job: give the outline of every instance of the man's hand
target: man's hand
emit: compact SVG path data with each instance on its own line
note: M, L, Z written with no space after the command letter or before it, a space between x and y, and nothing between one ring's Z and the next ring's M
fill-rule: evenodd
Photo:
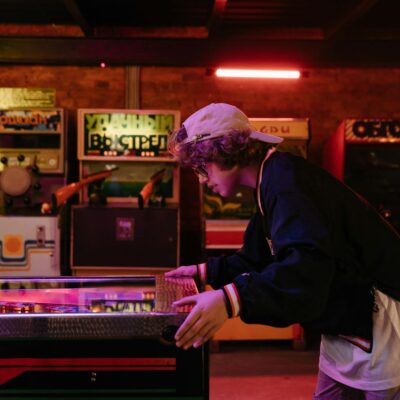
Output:
M227 310L225 297L223 291L221 290L208 291L181 299L173 303L173 306L194 305L192 310L175 335L176 345L186 350L192 346L196 348L200 346L212 337L214 334L228 318L228 314Z
M181 266L173 270L169 271L165 273L165 276L170 278L173 277L191 277L193 278L197 276L197 265L190 265L186 266Z

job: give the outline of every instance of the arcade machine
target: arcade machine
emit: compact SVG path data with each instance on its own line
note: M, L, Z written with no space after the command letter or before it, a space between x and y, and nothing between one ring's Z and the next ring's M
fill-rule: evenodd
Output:
M58 108L50 109L24 109L0 110L0 276L53 276L61 274L60 233L57 216L43 216L41 212L42 202L50 201L52 193L66 184L65 149L65 130L64 111Z
M331 135L325 147L323 163L324 167L336 177L344 182L373 205L380 213L400 233L400 120L380 119L345 119L340 124L335 133Z
M243 236L249 218L256 210L254 199L253 190L244 188L229 198L223 198L203 186L203 199L206 231L205 250L207 256L213 256L223 254L229 254L237 250L242 246ZM308 146L311 136L309 119L275 118L250 118L251 123L258 131L276 135L286 139L278 146L278 151L287 151L306 158ZM292 340L295 348L303 348L305 344L304 333L298 324L285 328L277 328L258 325L250 325L242 323L238 317L227 321L214 336L214 341L237 340Z
M178 127L180 122L180 111L168 110L119 110L79 109L78 114L78 154L80 175L81 179L99 172L113 169L113 174L104 179L85 186L81 192L80 204L72 206L71 267L74 275L121 275L156 274L177 266L179 262L179 168L168 153L167 144L168 133Z

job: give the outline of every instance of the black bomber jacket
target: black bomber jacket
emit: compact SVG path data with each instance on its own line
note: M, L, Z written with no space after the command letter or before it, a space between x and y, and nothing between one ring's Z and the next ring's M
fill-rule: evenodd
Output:
M275 152L263 164L259 173L259 185L256 190L259 195L259 205L256 214L251 218L245 233L243 247L233 255L222 257L213 257L207 260L207 281L216 289L233 282L240 297L241 308L240 317L245 323L257 323L281 327L300 322L304 328L332 335L352 335L368 340L372 340L372 316L375 288L400 301L400 237L390 225L364 200L341 182L322 169L301 158L288 153Z

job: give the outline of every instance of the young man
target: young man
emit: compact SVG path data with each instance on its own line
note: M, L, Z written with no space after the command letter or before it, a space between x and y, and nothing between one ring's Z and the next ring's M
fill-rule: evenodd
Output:
M245 233L243 248L231 256L211 258L204 264L179 267L166 276L182 275L196 277L217 289L180 300L175 305L194 304L193 309L176 334L176 345L185 349L200 346L214 334L227 318L239 316L245 323L256 323L280 327L300 322L304 328L322 333L319 376L315 399L400 399L400 236L374 209L355 193L328 173L299 157L276 151L275 147L282 139L256 131L252 128L246 115L234 106L222 103L209 105L192 114L170 138L170 149L180 164L194 168L200 180L222 196L230 196L240 184L254 188L257 202L257 211L250 221Z

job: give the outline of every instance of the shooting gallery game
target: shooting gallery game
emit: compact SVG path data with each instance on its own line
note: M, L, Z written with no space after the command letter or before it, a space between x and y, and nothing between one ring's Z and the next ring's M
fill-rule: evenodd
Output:
M80 204L72 206L72 241L71 245L72 269L76 274L98 272L119 271L133 268L136 272L142 268L147 271L154 268L165 268L177 266L179 257L179 169L168 152L167 143L169 133L180 126L180 112L173 110L124 110L80 109L78 113L78 151L80 182L85 182L80 193ZM148 243L153 243L152 251L146 250ZM159 240L154 241L155 231Z

